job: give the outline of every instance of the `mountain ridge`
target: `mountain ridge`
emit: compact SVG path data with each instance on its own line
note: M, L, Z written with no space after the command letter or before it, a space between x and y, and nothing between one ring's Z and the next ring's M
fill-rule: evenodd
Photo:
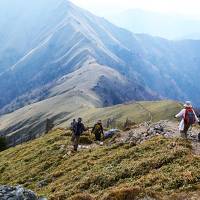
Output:
M119 57L118 57L109 50L102 41L97 38L96 33L89 27L88 29L88 22L82 25L77 21L77 17L82 17L76 9L68 2L67 4L70 9L68 13L72 12L72 14L69 14L69 20L64 21L59 29L47 38L40 45L29 52L26 56L21 59L6 72L8 73L1 74L1 84L2 86L1 91L5 94L4 98L6 97L6 93L9 91L7 99L1 103L3 106L8 102L17 97L22 95L28 91L26 90L31 90L42 85L48 84L48 82L60 77L64 74L71 72L82 65L87 59L91 57L95 57L100 64L109 63L113 66L116 65L120 65L122 62ZM17 81L18 88L12 88L12 85ZM63 40L69 41L68 44L62 44ZM68 31L72 34L71 38L68 38ZM93 41L98 41L98 49ZM73 13L77 14L77 16L73 17ZM57 56L52 52L58 52ZM10 84L8 83L8 79L11 79ZM11 90L15 90L15 92L11 92ZM121 64L122 67L125 64ZM92 35L89 33L94 33ZM88 17L86 14L86 18Z
M93 15L89 12L75 6L71 2L62 1L58 8L52 6L42 15L38 15L41 23L35 32L40 32L36 37L43 38L42 42L37 40L38 44L16 63L5 70L0 71L0 90L4 95L0 95L0 113L3 114L10 112L14 112L10 116L10 121L12 125L17 122L12 116L17 116L15 110L22 108L26 112L27 107L38 105L37 111L40 113L40 105L42 105L46 111L43 120L47 118L51 108L54 116L70 116L73 107L80 109L83 105L87 106L98 107L108 106L136 100L174 99L180 101L191 99L196 106L199 102L200 89L198 85L199 78L198 67L200 63L200 57L198 53L200 49L200 41L185 40L181 41L172 41L143 34L134 34L124 29L117 27L104 19ZM63 90L62 99L58 92L54 91L54 96L52 96L51 91L58 87L59 80L63 79L71 73L74 74L72 82L73 86L69 87L65 85ZM74 83L78 83L77 88L82 87L84 85L81 81L81 77L76 74L84 71L85 62L89 67L88 77L84 77L85 87L83 91L77 90L71 93L75 87ZM21 114L27 118L18 122L20 125L34 117ZM119 79L113 78L117 73L121 78ZM55 20L46 23L53 18ZM1 124L0 130L4 129ZM77 103L73 105L74 99ZM37 16L33 21L37 21ZM17 123L13 127L18 127ZM67 82L69 86L72 83ZM99 69L101 70L96 74Z

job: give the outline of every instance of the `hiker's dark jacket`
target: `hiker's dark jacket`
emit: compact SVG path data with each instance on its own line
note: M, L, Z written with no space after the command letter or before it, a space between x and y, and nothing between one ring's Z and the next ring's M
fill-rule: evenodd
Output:
M81 122L77 122L76 125L75 130L75 134L76 136L80 136L85 130L86 132L86 129L83 123Z

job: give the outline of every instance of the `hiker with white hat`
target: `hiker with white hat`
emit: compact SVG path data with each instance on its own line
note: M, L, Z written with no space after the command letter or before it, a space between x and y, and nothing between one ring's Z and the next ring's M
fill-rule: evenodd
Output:
M184 105L184 109L181 110L180 113L179 113L174 117L177 118L182 118L182 119L179 125L179 129L182 137L187 139L187 133L189 129L193 124L198 123L199 123L199 119L198 119L196 114L190 101L186 101Z

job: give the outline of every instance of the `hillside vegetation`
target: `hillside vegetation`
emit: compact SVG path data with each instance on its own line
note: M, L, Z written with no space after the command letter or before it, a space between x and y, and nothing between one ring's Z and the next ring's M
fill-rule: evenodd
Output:
M20 135L38 135L42 134L45 130L45 126L46 118L50 118L54 120L55 125L61 127L68 127L72 119L75 118L82 117L89 127L99 119L102 119L105 124L110 117L114 122L111 126L116 126L121 128L127 118L133 122L138 123L146 121L157 121L167 119L171 119L180 109L182 105L180 103L173 101L148 101L132 103L125 105L123 104L110 107L100 108L95 107L88 101L86 97L82 95L78 96L69 96L61 95L56 98L52 97L53 100L49 101L48 100L33 104L20 109L13 113L0 117L1 124L0 125L0 133L9 135L10 136L16 136L20 137Z
M103 200L133 200L138 198L147 196L157 200L167 200L171 199L176 200L184 200L189 199L198 200L199 196L200 182L199 176L200 172L200 157L192 154L192 146L190 142L179 138L173 138L169 139L159 136L153 138L136 146L129 143L117 143L112 140L107 140L103 146L94 145L86 146L80 149L78 153L71 152L70 139L70 132L61 129L57 129L40 138L28 143L12 148L0 153L0 184L4 184L15 185L20 184L35 191L40 195L46 195L49 199L62 200L68 199L79 200L88 200L92 199ZM85 138L91 141L93 136L87 133L82 138L81 142L85 143Z
M192 155L190 151L191 147L189 143L180 139L166 139L159 137L153 139L138 146L134 147L127 145L117 145L101 147L90 150L84 150L76 154L71 154L67 155L67 147L70 141L70 137L65 134L62 130L57 130L46 136L30 143L10 149L0 154L1 163L0 166L1 173L0 184L21 184L36 191L40 194L44 194L53 199L67 199L77 193L87 192L99 199L102 195L109 194L111 190L117 190L119 188L139 188L142 190L157 192L161 196L183 192L194 191L198 189L199 180L200 158Z
M175 114L182 108L182 105L178 102L168 100L165 100L161 101L150 101L136 102L128 104L123 104L110 107L92 109L85 113L79 113L80 116L83 116L86 121L90 124L95 122L99 119L101 119L105 122L109 119L113 119L117 122L115 124L118 126L122 125L126 120L127 119L131 120L131 121L136 123L147 122L156 122L160 120L171 119L172 119ZM76 113L75 113L74 117L78 116L78 112Z

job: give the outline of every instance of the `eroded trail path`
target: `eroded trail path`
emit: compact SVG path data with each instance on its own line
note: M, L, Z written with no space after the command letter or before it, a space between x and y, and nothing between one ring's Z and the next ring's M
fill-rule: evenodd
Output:
M180 133L178 129L178 122L168 121L169 120L166 120L155 123L153 123L149 125L149 123L145 123L138 125L134 127L130 130L125 132L120 133L120 137L116 138L116 142L132 142L136 144L137 144L141 143L155 136L162 135L167 138L176 137L181 137ZM197 155L200 155L200 142L198 142L197 136L200 131L199 127L198 126L194 126L189 130L188 134L188 138L191 142L192 143L193 153Z
M198 133L200 133L200 130L198 126L193 126L195 127L191 127L193 128L189 130L188 135L189 135L188 137L192 144L192 149L194 154L199 155L200 155L200 142L198 142ZM175 122L169 122L167 123L172 130L175 130L174 127L177 127L177 123ZM175 135L180 137L180 135L179 131L176 130L175 133Z

